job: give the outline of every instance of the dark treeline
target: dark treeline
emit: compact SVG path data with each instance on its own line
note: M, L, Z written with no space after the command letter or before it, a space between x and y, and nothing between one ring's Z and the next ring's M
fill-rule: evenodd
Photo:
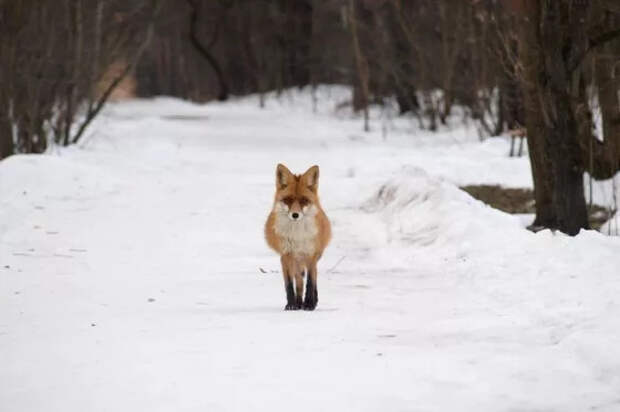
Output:
M401 114L416 116L431 131L446 123L455 106L463 107L465 116L476 121L485 135L497 135L512 129L526 130L535 188L537 216L533 226L556 228L573 235L588 226L583 181L585 171L598 180L609 178L620 169L620 3L616 0L173 0L0 0L0 159L14 153L40 153L52 142L65 145L77 142L112 92L130 79L138 96L169 95L197 101L224 100L231 96L327 83L352 85L352 109L367 114L368 105L395 99ZM594 127L599 115L601 128Z
M431 129L435 129L439 122L445 122L454 104L465 106L472 117L479 120L487 134L499 134L505 127L512 128L524 122L518 86L512 62L506 54L515 50L514 19L500 1L374 0L361 1L339 0L314 1L310 0L244 0L185 0L169 3L158 24L156 39L138 68L139 92L143 95L169 94L196 100L226 99L229 94L247 94L324 83L350 84L354 86L353 107L362 111L368 103L381 102L384 97L396 97L401 113L410 112L428 119ZM499 116L493 105L499 97L502 101ZM434 92L443 91L440 99Z
M326 83L349 84L353 86L352 104L355 110L365 110L368 105L394 96L402 114L410 112L419 117L432 131L445 122L455 104L466 108L470 116L478 121L485 133L495 135L524 124L521 95L511 54L516 51L515 15L499 1L401 0L142 0L130 2L115 0L67 0L58 2L29 0L0 0L0 17L2 24L1 52L3 93L0 102L4 133L2 153L43 151L49 138L62 145L79 140L80 135L71 136L73 122L85 102L90 106L105 93L105 87L126 71L134 78L138 96L169 95L199 101L224 100L231 96ZM9 123L18 124L19 137L12 148L7 144Z

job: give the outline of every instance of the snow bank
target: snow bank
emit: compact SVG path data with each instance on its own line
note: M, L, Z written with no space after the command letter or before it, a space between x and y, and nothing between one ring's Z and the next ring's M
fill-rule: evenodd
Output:
M526 230L518 217L492 208L477 200L445 180L429 177L426 172L418 168L406 166L393 178L381 185L377 192L362 205L362 210L377 216L385 227L384 247L404 247L423 254L437 253L444 257L455 257L460 259L497 260L505 261L514 258L512 265L517 268L522 265L529 267L538 263L544 267L550 260L563 270L591 272L593 261L599 266L606 266L613 273L616 260L613 256L618 248L620 239L609 238L596 231L582 231L578 236L571 238L559 232L542 231L535 234ZM524 260L523 255L532 257ZM543 258L541 263L535 257ZM590 256L598 257L594 260Z
M413 247L422 246L433 246L437 248L458 247L461 253L468 253L473 250L486 249L492 246L497 247L507 239L525 236L518 219L483 204L448 182L429 177L426 172L418 168L406 167L393 179L382 185L376 194L361 207L366 211L380 214L392 239L397 239ZM499 227L502 236L497 237Z

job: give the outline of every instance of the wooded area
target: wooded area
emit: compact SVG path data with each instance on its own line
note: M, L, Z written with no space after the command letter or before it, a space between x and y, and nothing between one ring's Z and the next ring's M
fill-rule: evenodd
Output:
M620 6L616 0L465 0L260 0L140 0L128 2L116 0L0 0L0 159L15 153L43 153L50 144L67 145L77 142L117 86L132 77L137 96L171 95L196 101L225 100L230 96L330 83L352 85L352 109L365 112L368 105L396 101L401 115L414 116L421 126L435 131L446 123L455 106L464 108L465 117L475 121L484 135L495 136L517 128L525 128L534 179L537 215L533 227L557 228L571 235L588 226L583 181L585 171L596 179L609 179L620 169Z

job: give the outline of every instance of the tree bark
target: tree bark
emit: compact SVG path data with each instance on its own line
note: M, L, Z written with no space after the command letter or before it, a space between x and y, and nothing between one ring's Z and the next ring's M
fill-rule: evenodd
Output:
M586 5L569 10L568 1L548 0L524 0L524 15L520 35L520 54L523 67L522 77L525 100L528 141L536 201L536 218L533 225L557 229L570 235L575 235L583 228L588 228L587 213L583 184L583 163L579 143L579 129L573 109L574 102L573 85L574 79L571 75L572 59L581 52L583 30L577 22L585 20Z
M354 59L357 71L357 83L354 88L353 103L353 107L355 111L362 109L364 112L364 131L370 131L368 110L369 98L369 68L367 59L362 52L359 37L357 23L357 18L354 0L349 0L348 11Z
M10 120L7 115L9 112L7 103L4 98L0 97L0 160L1 160L13 154L15 149L14 147L12 126Z

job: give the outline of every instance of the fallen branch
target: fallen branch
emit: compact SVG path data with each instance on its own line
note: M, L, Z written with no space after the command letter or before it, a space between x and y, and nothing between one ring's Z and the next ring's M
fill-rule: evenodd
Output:
M332 273L336 268L346 257L346 255L344 255L337 261L335 265L326 271L326 273Z

